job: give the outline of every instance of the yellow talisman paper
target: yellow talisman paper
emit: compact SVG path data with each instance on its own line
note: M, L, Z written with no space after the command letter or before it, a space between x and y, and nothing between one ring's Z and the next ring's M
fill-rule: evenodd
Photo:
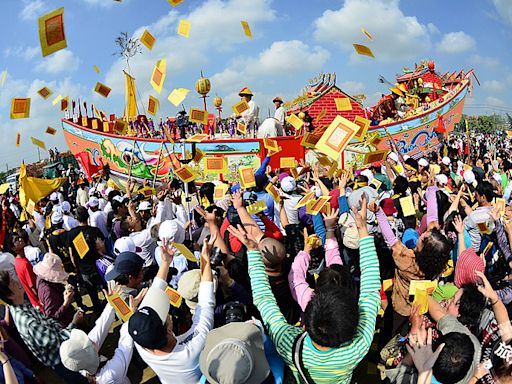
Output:
M424 290L416 289L413 304L415 306L419 306L419 315L422 315L428 312L428 296L426 291Z
M388 155L389 151L390 150L377 150L379 151L368 152L365 156L364 160L364 164L371 164L377 162L381 162L385 161Z
M332 122L319 140L316 145L316 149L328 156L333 160L337 160L350 141L359 129L359 126L341 116L337 116Z
M175 174L179 177L182 182L187 183L196 179L198 176L189 166L185 165L180 168L176 170L175 169Z
M247 209L248 213L252 215L255 214L259 213L265 210L266 208L266 204L264 200L260 200L248 206Z
M46 150L46 147L44 142L36 138L32 137L31 138L32 144L33 144L38 147L44 150Z
M128 124L125 120L121 119L117 119L114 124L113 130L115 134L122 136L127 134L129 125Z
M228 168L227 163L227 159L224 157L206 157L204 161L204 168L206 173L214 173L219 174L226 173Z
M197 259L191 251L183 244L173 242L173 247L188 260L193 262L197 262Z
M250 108L247 102L248 101L243 100L239 102L232 106L232 108L236 116L239 116L244 112Z
M186 139L187 142L200 142L205 140L208 139L208 135L206 134L196 134Z
M369 127L371 123L371 121L367 119L360 116L356 116L354 123L358 125L360 128L354 136L354 139L358 141L362 141L366 135Z
M265 188L265 191L271 196L276 203L279 203L281 199L281 197L278 190L273 184L270 183L269 182Z
M204 110L199 109L195 108L190 108L189 113L189 121L206 125L208 124L208 113Z
M175 7L183 2L185 0L168 0L169 4L174 7Z
M248 38L252 38L252 32L250 28L249 23L246 21L241 21L241 23L244 33Z
M300 199L297 203L294 208L297 209L301 207L306 206L310 201L314 200L316 196L314 191L310 191L312 192L309 192Z
M301 144L303 147L315 149L316 144L320 138L320 135L312 134L314 133L305 132L301 141Z
M194 162L199 163L200 161L205 155L203 151L197 148L196 147L196 152L194 157L193 160Z
M184 101L190 91L189 89L183 88L178 88L176 89L175 89L169 94L168 99L173 105L177 107L178 106Z
M361 28L362 33L371 41L373 40L373 36L364 28Z
M44 57L67 47L67 45L64 28L64 8L59 8L39 18L38 22L39 36L42 53L43 58Z
M230 187L226 184L223 183L216 186L215 185L214 194L214 200L219 200L223 199L226 195L227 192L229 188Z
M21 143L21 134L18 132L17 131L16 138L16 147L19 148Z
M111 92L111 88L105 85L100 82L97 82L94 91L97 93L106 98L109 94Z
M320 213L327 214L325 215L330 215L331 213L331 205L329 201L328 200L322 208L321 207Z
M292 113L290 116L286 117L286 121L291 125L297 130L300 130L304 124L303 120L301 119L296 115Z
M246 189L257 186L256 185L254 173L254 169L250 166L242 166L238 168L238 170L240 181L242 188Z
M236 130L242 134L244 134L244 136L247 132L247 125L242 123L243 122L238 121L237 123Z
M89 247L86 240L84 235L81 231L73 240L73 244L77 252L79 257L82 259L89 251Z
M434 292L438 285L437 280L411 280L410 283L409 291L409 295L411 296L415 295L416 291L417 290L421 290L425 291L428 295L430 295Z
M352 109L352 105L350 100L347 96L346 98L338 98L334 99L336 105L337 111L351 111Z
M55 128L48 126L45 132L46 133L50 135L55 135L57 131Z
M276 152L280 151L279 150L279 146L277 141L273 139L268 138L264 138L263 141L264 147L268 150Z
M371 186L372 184L377 191L380 189L380 188L382 184L383 183L379 180L375 178L374 178L370 184Z
M158 99L150 95L149 97L148 106L148 113L149 113L154 116L156 116L158 110L160 105L160 103Z
M93 65L93 67L94 71L98 74L100 74L100 72L101 72L99 67L97 65Z
M7 70L5 70L1 72L0 77L0 87L4 87L3 86L6 80L7 76Z
M317 199L313 201L308 202L306 206L306 213L313 215L315 215L319 213L326 203L330 200L330 196L322 196Z
M69 107L69 96L66 96L60 100L60 107L61 111L64 111L68 109Z
M280 160L280 168L282 169L291 168L295 168L296 166L296 159L293 157L281 157Z
M156 64L154 68L150 79L150 83L155 90L156 91L160 94L166 77L166 59L160 59Z
M133 313L129 306L128 305L119 294L115 293L115 294L108 296L107 295L107 300L114 309L119 318L121 319L123 323L127 322L129 320Z
M385 291L390 291L393 285L393 279L385 279L382 284L382 289Z
M56 105L58 103L62 100L62 95L57 95L59 96L56 96L52 102L52 105Z
M500 212L501 216L505 214L506 203L505 199L501 198L496 198L495 201L495 205L496 209Z
M417 213L414 206L413 197L410 195L399 199L400 207L401 205L403 215L404 217L413 216Z
M37 91L37 92L42 98L46 100L49 96L53 94L53 92L46 86Z
M479 222L481 223L476 223L478 229L481 234L489 234L491 233L490 229L487 224L486 222Z
M172 288L173 287L168 286L165 291L165 292L169 298L169 301L171 305L177 308L180 308L182 303L182 297L179 293L179 292Z
M150 30L145 29L139 41L151 51L156 41L155 37L148 31Z
M33 200L29 199L26 209L27 213L32 217L35 209L35 204Z
M184 37L188 38L190 34L191 23L187 20L180 20L178 27L178 29L177 34Z
M357 44L353 44L354 49L355 49L358 54L367 56L371 57L375 57L371 49L368 47L364 45Z
M30 115L30 111L31 99L29 98L13 98L11 102L10 118L13 119L28 118Z

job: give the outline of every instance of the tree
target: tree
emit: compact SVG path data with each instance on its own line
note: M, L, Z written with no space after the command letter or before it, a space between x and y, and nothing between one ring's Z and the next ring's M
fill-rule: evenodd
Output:
M512 118L507 112L506 114L508 127L509 130L512 130Z

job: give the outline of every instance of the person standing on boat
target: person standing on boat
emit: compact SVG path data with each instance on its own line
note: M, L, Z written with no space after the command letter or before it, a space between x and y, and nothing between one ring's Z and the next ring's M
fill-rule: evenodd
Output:
M248 103L249 109L241 113L241 117L246 125L249 132L255 132L256 128L258 124L259 110L259 106L252 100L253 94L249 88L245 87L239 92L239 96Z
M273 100L274 106L275 104L276 109L274 117L281 126L282 127L286 126L285 125L285 119L286 113L285 109L283 105L283 100L279 97L275 97Z

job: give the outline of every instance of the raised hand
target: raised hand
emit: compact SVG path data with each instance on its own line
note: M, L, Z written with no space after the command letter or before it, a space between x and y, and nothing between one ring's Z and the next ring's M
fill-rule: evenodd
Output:
M232 198L231 198L233 205L234 208L238 210L239 209L243 207L243 192L240 190L239 190L232 194Z
M356 225L358 229L366 229L367 227L367 199L366 194L363 194L360 201L361 208L359 212L353 206L352 211Z
M453 223L456 230L459 234L463 233L464 229L464 223L461 218L460 215L456 215L454 218L454 222Z
M499 299L497 294L492 287L485 275L485 274L479 271L475 271L475 274L482 280L483 286L478 286L478 290L487 298L492 302L490 303L494 303Z
M240 225L236 228L234 226L230 225L227 229L230 234L231 234L239 240L249 251L254 250L258 250L258 247L256 239L246 232L244 228Z
M422 373L431 370L439 355L444 347L445 344L440 344L435 353L432 349L432 330L433 329L429 328L426 334L427 334L426 340L422 340L418 339L416 342L410 341L410 345L406 345L407 350L408 350L419 373Z
M329 215L323 214L324 221L326 229L331 229L335 227L338 220L339 209L335 209L337 210L331 211L331 213Z

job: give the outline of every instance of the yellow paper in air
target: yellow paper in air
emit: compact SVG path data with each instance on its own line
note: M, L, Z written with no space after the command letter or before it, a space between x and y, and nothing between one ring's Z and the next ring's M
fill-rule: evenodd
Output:
M69 96L66 96L60 100L61 105L60 107L61 111L64 111L68 109L69 107Z
M29 98L13 98L11 102L10 118L13 119L28 118L30 115L30 111L31 99Z
M247 132L247 125L239 121L237 123L236 130L242 134L244 134L244 136Z
M400 205L402 209L403 215L404 217L413 216L417 213L414 206L413 197L409 195L409 196L404 197L399 199Z
M169 4L174 7L175 7L183 2L185 0L168 0Z
M45 132L46 133L50 135L55 135L57 131L55 128L48 126Z
M42 98L46 100L49 96L53 94L53 92L46 86L37 91L37 92Z
M58 103L62 100L62 95L57 95L59 96L56 96L52 102L52 105L56 105Z
M16 147L19 148L21 143L21 134L18 132L17 131L16 138Z
M169 94L168 99L175 107L179 106L185 99L190 90L185 88L178 88L176 89L175 89Z
M292 113L290 116L286 117L286 121L291 125L297 130L301 129L304 124L303 120L302 120L296 115Z
M156 64L154 68L151 76L150 83L156 91L160 94L166 77L166 59L160 59Z
M364 28L361 28L362 33L371 41L373 40L373 36Z
M247 207L247 212L252 215L255 214L259 213L265 210L266 208L266 204L265 200L260 200L255 203L252 204Z
M354 135L354 139L361 142L366 135L369 127L371 123L371 121L367 119L360 116L356 116L355 120L354 118L354 123L358 125L360 128L358 132Z
M100 74L100 72L101 72L99 67L97 65L93 65L93 67L94 71L98 74Z
M84 235L81 231L73 240L73 244L78 254L81 259L89 252L89 247L87 243Z
M224 198L229 188L230 187L226 184L222 183L222 184L217 185L214 190L214 200L220 200Z
M4 87L3 86L6 80L7 76L7 70L4 70L0 75L0 87Z
M428 296L426 290L416 289L414 298L413 305L418 306L419 306L419 315L422 315L428 312Z
M197 259L191 251L183 244L173 242L172 245L179 252L188 260L193 262L197 262L198 261Z
M111 88L110 88L104 84L100 83L102 82L97 82L97 83L94 90L97 93L106 98L109 94L111 92Z
M296 161L294 157L281 157L280 160L280 167L281 169L292 168L296 167Z
M190 21L186 20L180 20L177 33L178 33L178 35L188 38L190 34L190 28L191 26Z
M148 106L148 113L149 113L154 116L155 116L160 105L160 103L158 99L150 95L149 97Z
M148 31L150 30L145 29L140 39L141 43L145 46L151 51L156 41L155 37Z
M44 142L36 138L32 137L31 138L32 144L33 144L39 147L44 150L46 150L46 147Z
M341 154L343 152L350 141L360 128L359 126L341 116L337 116L332 122L319 140L316 145L316 149L328 156L333 160L337 161Z
M241 21L241 24L244 31L244 33L248 38L252 38L252 33L248 22L246 21Z
M427 294L430 295L434 292L437 287L437 280L411 280L410 282L409 293L410 296L415 295L416 290L421 290L426 291Z
M59 8L39 18L38 24L40 43L43 57L44 57L67 47L67 45L64 28L64 8Z
M205 125L208 124L208 115L207 111L195 108L190 108L189 113L189 122L193 122L198 123Z
M337 111L348 111L352 110L352 106L349 98L345 97L347 98L337 98L334 100L336 105Z
M371 49L368 47L364 45L357 44L353 44L353 46L357 53L361 55L365 55L371 57L375 57Z

